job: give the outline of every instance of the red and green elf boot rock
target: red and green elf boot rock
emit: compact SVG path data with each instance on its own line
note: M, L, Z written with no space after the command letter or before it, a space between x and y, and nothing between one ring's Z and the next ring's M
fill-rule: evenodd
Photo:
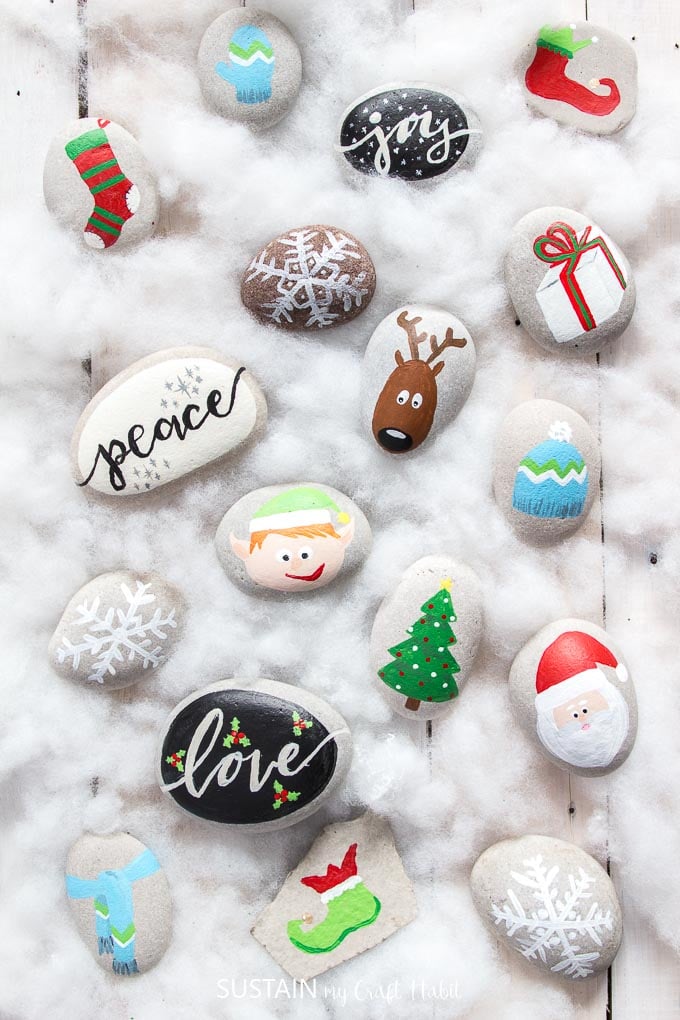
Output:
M574 39L574 26L553 29L546 25L541 29L536 44L536 54L525 75L525 84L530 93L542 98L563 102L582 112L599 117L606 116L616 109L621 100L619 88L613 78L602 78L590 84L609 88L609 95L599 95L584 85L567 76L567 66L579 51L597 42L597 36L578 41Z

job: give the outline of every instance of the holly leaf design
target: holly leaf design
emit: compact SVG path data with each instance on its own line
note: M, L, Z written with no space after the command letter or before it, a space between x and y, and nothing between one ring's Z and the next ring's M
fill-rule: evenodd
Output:
M250 739L244 736L240 741L240 746L244 747L248 747L252 744L251 743Z
M240 729L240 722L238 718L234 717L231 721L231 728L233 732L235 730L237 733Z
M293 728L293 732L296 737L297 737L301 736L302 732L302 731L299 725L295 725Z
M274 781L273 785L276 793L280 793L283 791L283 787L281 783L279 781L275 780Z
M275 800L273 804L273 809L275 810L279 810L281 806L282 802L281 800Z
M290 801L295 801L300 798L300 793L295 791L289 792L288 799Z
M228 736L224 738L223 742L223 746L229 748L233 745L233 737L230 733Z

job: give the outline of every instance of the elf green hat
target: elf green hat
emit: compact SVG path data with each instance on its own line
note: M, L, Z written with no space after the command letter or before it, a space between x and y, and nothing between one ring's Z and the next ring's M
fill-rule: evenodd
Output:
M279 494L261 506L252 517L249 526L250 535L256 532L278 530L332 523L332 513L336 514L339 523L346 523L350 519L324 491L310 487L298 487Z
M572 59L576 52L596 41L596 37L578 41L574 41L574 31L577 26L573 24L567 27L552 28L548 25L543 26L539 34L537 45L551 50Z

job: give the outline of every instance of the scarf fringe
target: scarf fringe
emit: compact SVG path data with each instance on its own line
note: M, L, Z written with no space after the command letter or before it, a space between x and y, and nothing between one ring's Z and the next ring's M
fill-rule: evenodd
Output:
M139 973L138 967L136 959L134 959L130 962L125 962L117 961L114 957L113 964L113 969L116 974L123 975L130 975L135 973Z
M113 940L111 936L98 936L98 947L99 955L109 954L113 954L114 951Z

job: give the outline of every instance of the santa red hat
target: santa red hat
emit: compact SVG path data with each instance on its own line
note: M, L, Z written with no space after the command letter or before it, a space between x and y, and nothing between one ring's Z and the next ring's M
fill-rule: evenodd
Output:
M614 670L619 681L626 682L628 677L626 666L617 661L613 653L597 639L587 633L576 631L569 631L561 634L546 648L539 662L536 675L536 707L542 711L548 710L588 691L605 689L609 683L605 672L598 667L605 666Z

